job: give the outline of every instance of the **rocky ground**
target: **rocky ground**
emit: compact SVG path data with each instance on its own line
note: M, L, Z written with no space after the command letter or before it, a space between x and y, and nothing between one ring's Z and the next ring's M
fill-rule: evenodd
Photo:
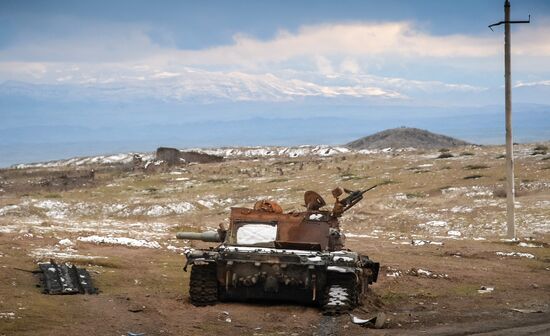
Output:
M148 335L180 335L227 334L260 335L467 334L482 333L495 334L548 333L550 317L550 158L541 145L516 145L517 226L519 241L506 241L504 148L468 146L445 151L429 150L350 152L310 153L291 157L258 151L245 157L234 156L222 163L188 165L163 173L145 174L122 165L99 165L92 160L83 165L52 165L0 170L0 263L3 275L0 279L0 335L45 335L60 334L123 335L132 332ZM316 307L259 303L226 303L204 308L193 307L188 301L189 273L182 272L184 248L209 246L201 242L178 241L174 238L176 231L212 229L227 221L228 209L233 206L252 206L256 200L267 198L279 202L286 211L301 209L305 190L317 190L331 203L330 190L337 186L359 189L379 184L366 198L343 217L342 226L347 236L347 247L366 254L383 265L379 281L371 287L370 299L352 313L362 319L383 311L389 317L384 329L371 330L352 323L349 316L323 317ZM51 258L74 263L89 269L101 294L90 296L47 296L40 293L35 276L27 271L35 269L37 263Z

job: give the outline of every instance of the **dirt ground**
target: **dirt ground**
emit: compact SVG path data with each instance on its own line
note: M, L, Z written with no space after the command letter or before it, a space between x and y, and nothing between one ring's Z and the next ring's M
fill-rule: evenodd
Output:
M505 240L505 199L502 194L504 172L503 147L471 147L452 150L454 157L439 160L440 151L385 152L322 158L256 158L189 166L167 173L148 175L117 169L97 170L94 178L63 185L55 184L28 186L32 181L61 176L59 171L76 169L71 167L0 171L0 335L125 335L129 332L151 335L372 335L546 335L550 333L550 162L546 155L531 155L534 145L520 145L516 159L518 241ZM226 220L228 207L239 205L252 206L256 199L267 198L279 201L285 210L301 209L303 191L310 189L320 191L330 205L329 190L338 185L353 189L377 184L382 184L342 218L342 226L347 235L346 248L364 253L382 265L379 281L370 288L369 299L351 314L365 319L383 311L388 319L383 329L369 329L352 323L349 315L335 317L323 316L317 308L278 303L223 303L198 309L188 302L189 274L182 271L185 258L181 253L184 247L208 247L207 243L174 240L174 232L186 229L196 231L215 227ZM51 258L74 263L89 270L100 293L96 295L50 296L42 295L35 275L36 263ZM101 244L83 239L91 236L128 238L137 243L133 247L116 244ZM150 242L152 249L138 243Z

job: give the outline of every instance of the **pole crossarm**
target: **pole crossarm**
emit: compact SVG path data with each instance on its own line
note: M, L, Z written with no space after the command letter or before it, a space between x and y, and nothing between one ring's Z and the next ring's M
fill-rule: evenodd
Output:
M491 28L493 27L508 23L511 24L517 24L526 23L530 23L530 14L528 17L528 20L524 20L506 21L501 21L490 25L487 27L493 31L495 31Z

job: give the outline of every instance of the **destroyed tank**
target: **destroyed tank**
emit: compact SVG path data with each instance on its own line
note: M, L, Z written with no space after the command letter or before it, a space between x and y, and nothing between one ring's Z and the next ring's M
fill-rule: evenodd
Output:
M337 188L332 191L336 201L332 210L322 210L326 204L322 197L312 191L306 192L304 196L306 211L283 213L282 207L272 201L257 201L253 209L237 207L231 208L229 228L221 226L217 231L199 233L193 232L178 232L176 238L219 243L217 247L204 250L188 249L185 254L187 259L184 270L191 266L190 286L189 293L191 303L196 306L212 305L219 301L244 301L273 300L320 306L326 314L337 314L349 311L361 303L369 285L377 281L380 264L372 261L366 256L343 248L345 238L340 229L339 220L343 213L362 199L364 193L374 187L361 191L353 191ZM348 196L339 199L345 192Z

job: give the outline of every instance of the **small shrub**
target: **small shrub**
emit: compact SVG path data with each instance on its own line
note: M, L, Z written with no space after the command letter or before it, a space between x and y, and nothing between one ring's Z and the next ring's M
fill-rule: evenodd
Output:
M451 151L447 148L443 148L439 150L440 153L444 153L449 152Z
M468 165L463 168L466 170L471 170L486 169L490 167L486 165L485 165Z
M385 185L399 183L390 179L386 179L384 180L378 184L380 186Z
M478 179L484 176L482 175L471 175L464 177L465 180L472 179Z
M226 183L230 182L230 179L226 178L214 178L206 180L207 183Z
M538 145L532 150L537 151L548 151L548 146L544 145Z
M499 187L493 190L493 196L499 198L506 198L507 192L506 194L506 190L502 187Z
M474 153L470 152L466 152L468 151L464 152L462 152L461 151L460 156L474 156Z
M449 158L454 157L454 155L450 153L446 152L441 153L437 158L440 159Z
M496 159L501 159L506 158L506 155L505 154L501 154L497 156L496 155Z
M366 177L361 176L357 176L353 174L341 174L341 179L342 181L357 180L365 179Z
M507 197L507 193L505 188L503 187L497 187L497 188L493 190L493 196L496 197L501 198L505 198ZM516 189L515 192L515 197L521 197L527 195L527 192L525 191L521 191Z

